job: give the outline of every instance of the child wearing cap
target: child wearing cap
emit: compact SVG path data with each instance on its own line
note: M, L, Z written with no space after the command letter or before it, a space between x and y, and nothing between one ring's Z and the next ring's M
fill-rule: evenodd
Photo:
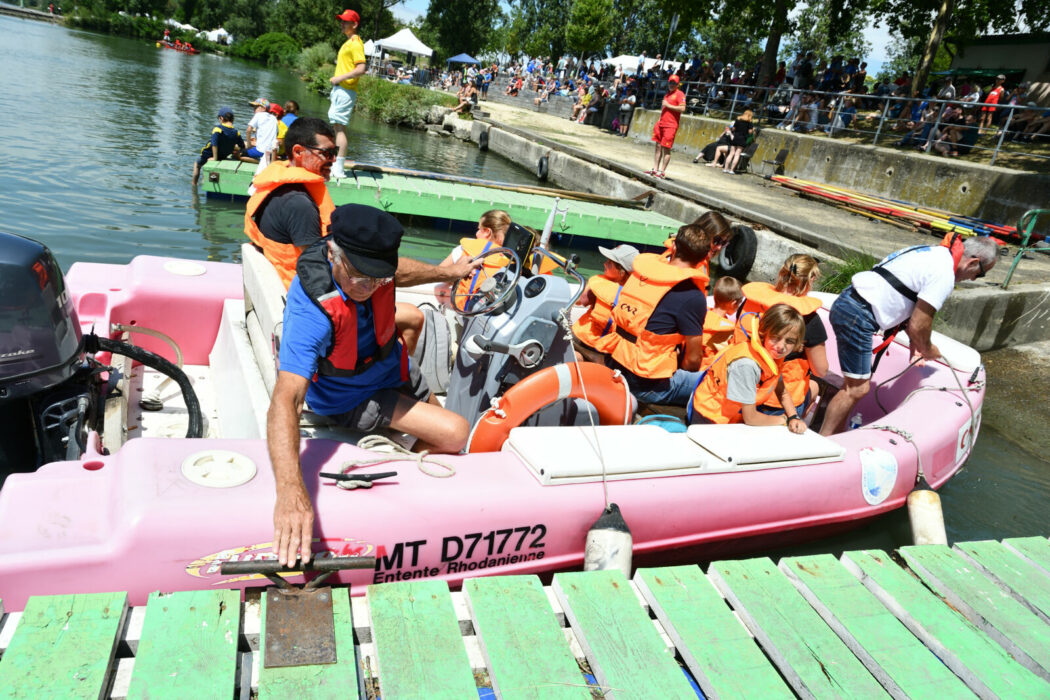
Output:
M715 281L713 292L714 305L706 314L703 327L703 358L701 369L705 368L714 358L721 351L732 342L736 326L735 322L730 318L736 315L737 307L743 298L742 285L736 278L725 276Z
M254 143L247 151L246 155L261 160L272 160L276 157L277 145L277 118L268 111L270 102L262 97L248 104L254 107L255 112L247 128L247 139L251 144L253 135L255 136Z
M195 162L192 180L193 186L198 184L201 167L209 160L213 158L218 161L224 160L232 155L237 155L245 150L245 143L239 132L234 127L234 115L232 109L228 107L221 107L218 113L219 124L212 129L209 142L201 150L199 157Z
M599 246L599 252L605 257L603 274L590 277L577 305L588 307L572 328L574 348L578 359L603 364L611 335L616 330L612 318L612 310L618 299L623 285L630 276L635 258L640 252L633 246L623 244L611 249Z
M342 32L347 38L338 51L335 73L330 80L332 87L328 120L333 126L336 133L337 158L331 172L332 178L341 179L346 177L344 168L348 141L346 131L357 100L356 89L359 77L366 71L366 60L363 43L357 32L360 21L360 15L354 10L348 9L335 17L341 21Z

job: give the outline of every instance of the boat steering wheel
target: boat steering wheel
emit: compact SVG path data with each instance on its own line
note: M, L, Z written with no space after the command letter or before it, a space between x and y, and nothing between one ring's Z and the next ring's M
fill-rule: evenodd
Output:
M450 297L450 306L455 313L465 317L471 317L493 313L497 309L509 298L522 274L522 266L518 254L510 248L501 247L488 250L474 259L482 260L491 256L502 256L510 259L509 263L492 274L483 266L466 279L471 280L467 293L461 293L459 284L454 285Z

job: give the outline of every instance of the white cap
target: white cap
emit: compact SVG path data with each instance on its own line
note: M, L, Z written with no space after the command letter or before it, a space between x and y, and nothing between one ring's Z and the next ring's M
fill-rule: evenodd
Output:
M621 244L611 249L599 246L600 253L608 259L616 263L629 272L633 270L633 260L640 252L634 247L627 244Z

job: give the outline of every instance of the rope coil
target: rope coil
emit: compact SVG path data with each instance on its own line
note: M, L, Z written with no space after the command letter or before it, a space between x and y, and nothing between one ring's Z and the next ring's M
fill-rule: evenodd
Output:
M431 457L428 451L417 453L412 452L387 437L379 435L367 435L356 444L359 448L373 452L385 453L387 455L368 459L350 460L343 463L340 468L340 472L346 474L358 467L374 466L390 462L414 462L419 470L425 475L435 478L449 478L456 474L455 468L447 462ZM340 487L349 490L355 487L345 482L339 481L335 483ZM437 465L442 471L433 469L425 465Z

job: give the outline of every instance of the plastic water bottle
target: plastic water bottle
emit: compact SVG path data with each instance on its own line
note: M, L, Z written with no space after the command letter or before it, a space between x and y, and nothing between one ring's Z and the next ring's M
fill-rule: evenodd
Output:
M852 430L858 428L862 426L863 422L862 416L860 412L857 412L849 419L848 424L848 429Z

